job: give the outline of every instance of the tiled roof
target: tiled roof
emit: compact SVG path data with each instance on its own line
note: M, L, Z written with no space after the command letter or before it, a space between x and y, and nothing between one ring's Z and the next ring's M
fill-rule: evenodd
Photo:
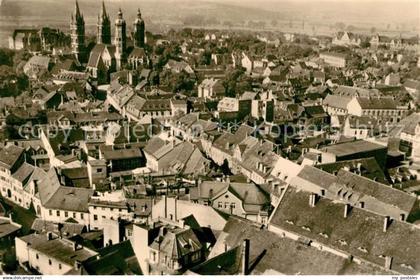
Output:
M339 85L334 91L334 95L339 95L351 97L360 97L364 98L373 97L379 97L380 95L379 91L376 89L368 89L356 87L347 86Z
M334 154L337 156L345 156L351 154L370 151L373 150L382 149L386 149L386 146L363 140L358 140L360 141L355 141L336 144L325 147L321 149L324 152Z
M342 185L349 188L349 192L353 192L360 195L360 199L373 198L379 202L386 204L388 208L395 207L407 212L411 212L415 204L417 199L409 194L391 187L369 179L355 174L350 172L343 169L338 172L337 177L337 184Z
M418 274L420 270L420 264L418 256L420 255L420 230L413 225L395 220L388 225L386 232L384 232L384 216L378 215L359 208L353 208L345 219L344 215L344 205L322 197L312 208L308 203L309 193L289 187L279 205L272 215L270 225L298 234L308 239L342 252L346 252L350 255L365 260L383 267L385 263L385 256L392 257L392 270L405 274Z
M394 100L390 98L357 98L357 100L360 105L362 109L380 109L382 110L387 109L394 110L397 108L395 100Z
M16 146L15 145L11 145L7 147L6 147L1 150L0 151L0 164L6 168L12 168L16 162L21 156L24 151L24 149Z
M142 157L143 156L139 148L132 148L130 149L124 149L112 150L106 149L102 151L104 159L107 160L113 160L126 159Z
M90 198L93 194L93 190L81 188L69 187L60 186L45 203L43 203L44 207L48 209L54 209L67 211L82 212L88 212L88 203Z
M375 158L362 158L364 159L359 159L343 161L336 162L316 165L316 167L331 174L335 174L340 170L347 167L351 171L358 170L360 167L360 172L361 176L368 178L373 180L374 179L383 184L389 184L384 173L381 168L378 164Z
M35 167L25 162L24 162L15 173L12 174L12 177L20 182L24 183L25 180L34 172L35 168Z
M35 234L37 233L21 237L19 238L27 243L29 247L44 254L49 257L65 263L73 267L76 261L82 262L97 254L91 250L84 248L79 248L78 250L74 250L73 242L68 240L59 238L55 238L51 240L48 239L46 234Z
M86 231L86 226L82 224L63 222L65 223L60 223L60 225L50 221L43 220L39 218L36 218L32 224L31 229L37 232L38 233L45 233L49 231L59 234L61 233L64 236L72 236L80 234L85 231Z
M293 275L335 275L342 274L346 275L355 274L387 274L389 273L373 265L352 263L346 259L328 252L309 246L307 246L298 241L282 237L272 232L266 230L248 220L235 217L231 217L225 226L214 248L220 248L216 253L221 252L213 258L191 270L192 272L205 275L208 268L209 274L239 274L242 257L240 255L243 249L243 239L250 239L250 269L249 274L254 275L272 275L276 274ZM229 250L226 253L220 250L225 244ZM220 273L216 269L222 270Z

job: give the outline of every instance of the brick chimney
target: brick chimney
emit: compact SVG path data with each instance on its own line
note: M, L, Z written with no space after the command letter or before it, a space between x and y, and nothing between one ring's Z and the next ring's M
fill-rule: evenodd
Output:
M250 240L248 239L244 239L243 242L242 254L241 271L241 275L248 275L249 273L249 267L250 249Z
M168 212L167 209L168 211L167 206L167 194L165 194L164 197L164 217L166 220Z
M309 195L309 203L310 207L315 207L316 201L316 194L313 193Z
M174 199L174 215L175 221L178 221L177 212L178 208L177 210L178 204L177 206L178 202L178 197L177 195Z
M347 218L351 210L351 206L349 204L345 204L344 207L344 218Z
M47 232L47 240L53 240L53 233L51 232Z
M392 263L393 257L389 256L386 256L385 258L385 262L384 266L386 270L387 269L390 270L392 266Z
M390 224L391 220L392 219L388 216L386 216L385 218L384 216L383 231L383 232L387 232L387 230Z

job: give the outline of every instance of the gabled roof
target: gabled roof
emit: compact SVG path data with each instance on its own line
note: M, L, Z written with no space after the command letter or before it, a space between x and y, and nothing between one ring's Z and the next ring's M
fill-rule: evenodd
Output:
M291 180L290 184L293 186L298 186L299 184L297 180L299 178L311 183L322 188L327 188L336 181L336 176L312 166L307 165L300 171L296 177Z
M381 96L379 90L375 89L367 89L358 87L354 87L341 85L334 90L334 94L337 95L345 96L350 97L360 97L364 98L373 97L377 97Z
M349 192L360 195L360 199L367 199L364 197L372 198L378 201L378 202L386 204L388 208L394 207L400 209L409 213L413 208L417 200L416 197L412 196L409 194L400 190L395 189L391 187L372 180L358 175L343 169L338 172L337 177L337 187L343 186L348 188Z
M405 87L410 89L414 89L418 91L420 91L420 81L408 79L408 80L405 81L404 86Z
M82 263L83 271L89 275L142 275L141 269L139 265L130 240L128 240L117 244L103 248L97 252L100 255L90 258Z
M316 165L316 167L331 174L336 174L340 169L346 168L351 171L360 171L360 175L367 178L378 181L383 184L389 184L386 178L386 176L377 162L374 158L361 158L363 159L358 159L342 161L332 163L320 164Z
M26 65L35 65L39 67L44 67L42 68L48 69L49 64L50 62L50 58L46 56L34 56L30 58Z
M18 224L13 222L10 218L2 217L0 217L0 238L3 238L8 236L16 232L21 229L21 225Z
M60 186L51 196L47 201L43 203L44 207L48 209L55 209L72 211L77 212L88 212L88 202L90 198L93 194L93 190L81 188L69 187Z
M187 229L177 228L170 228L164 225L161 229L160 233L155 239L150 246L150 247L163 253L173 259L179 259L193 252L201 250L203 246L192 228Z
M397 107L395 100L394 100L390 98L360 98L356 98L362 109L382 109L395 110Z
M40 218L36 218L33 222L31 228L33 230L37 232L38 233L45 233L49 231L53 232L57 234L61 234L64 236L71 236L78 235L86 231L86 226L82 224L65 222L63 223L57 224L51 221L47 221Z
M52 258L69 265L73 267L76 261L82 262L95 255L95 252L86 248L80 248L74 251L74 246L73 242L66 239L55 238L48 240L47 234L38 234L34 233L34 234L27 235L19 238L28 244L28 247L44 254L50 258Z
M136 148L132 148L128 149L106 149L102 150L103 156L105 160L114 160L127 159L143 157L142 153L141 153L140 149Z
M357 153L364 152L381 149L386 149L387 147L379 144L368 141L362 140L357 140L359 141L354 141L336 144L327 146L320 150L324 152L333 154L339 157Z
M94 68L98 67L100 61L101 61L104 51L107 50L112 58L115 56L115 46L113 46L102 44L97 44L92 50L90 54L89 60L87 66L87 67L91 67Z
M128 58L130 59L133 58L142 58L146 56L145 50L142 48L135 47L130 54Z
M34 172L35 168L35 167L25 162L24 162L15 173L12 174L12 177L20 182L24 183L31 175Z
M243 249L240 245L233 248L212 258L211 258L204 262L192 268L184 274L189 275L234 275L238 273L241 268L242 254Z
M4 167L9 169L13 167L19 158L20 158L24 151L24 149L16 146L15 145L11 145L9 146L4 148L0 150L0 165Z
M205 181L198 185L198 189L191 194L191 199L195 200L196 199L213 200L227 192L231 192L241 200L246 211L257 211L261 208L256 209L252 206L262 206L268 204L269 200L265 192L253 183L220 182L218 181Z

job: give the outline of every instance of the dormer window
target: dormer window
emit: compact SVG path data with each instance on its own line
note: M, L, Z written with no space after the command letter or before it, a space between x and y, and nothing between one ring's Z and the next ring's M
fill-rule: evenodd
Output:
M290 220L286 220L286 224L287 223L291 225L294 225L294 222Z
M358 247L358 250L365 253L368 253L367 249L363 247Z
M346 246L349 244L344 240L340 240L342 239L338 240L338 242L341 244L339 245Z
M325 233L319 233L319 235L327 239L329 238L329 235Z
M305 231L311 232L311 229L307 226L302 226L302 229L307 230Z

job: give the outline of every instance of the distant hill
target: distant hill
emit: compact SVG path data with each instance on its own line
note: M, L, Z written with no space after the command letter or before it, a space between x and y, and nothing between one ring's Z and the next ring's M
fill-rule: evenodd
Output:
M316 34L331 34L336 32L335 25L340 22L352 27L354 32L369 32L371 26L375 26L376 30L389 34L408 36L419 33L419 1L392 1L388 0L362 1L358 0L356 4L348 0L344 1L323 2L316 0L279 1L273 0L106 0L107 9L114 20L120 6L123 10L125 18L131 29L131 22L135 19L137 7L141 9L149 30L153 32L161 32L186 25L194 27L219 28L225 28L227 21L242 28L255 27L252 22L263 22L262 27L256 29L279 30L291 32L312 32ZM74 8L74 0L0 0L0 45L8 41L3 38L15 28L22 27L37 27L46 25L58 27L68 31L70 15ZM80 7L85 16L88 32L94 32L101 3L99 0L79 0ZM273 27L272 22L278 22Z

